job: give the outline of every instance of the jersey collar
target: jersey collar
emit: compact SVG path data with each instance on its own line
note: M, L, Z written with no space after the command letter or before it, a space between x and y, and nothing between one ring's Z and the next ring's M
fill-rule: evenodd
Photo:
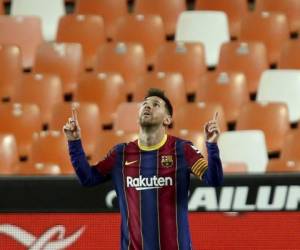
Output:
M168 137L166 133L163 138L158 144L150 146L146 146L141 144L139 140L138 141L138 145L141 150L145 151L149 151L156 150L163 146L166 142L167 141L167 137Z

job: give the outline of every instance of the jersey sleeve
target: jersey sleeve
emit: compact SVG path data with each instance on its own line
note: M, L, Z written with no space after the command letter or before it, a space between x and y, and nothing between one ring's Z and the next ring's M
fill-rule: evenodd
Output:
M204 174L208 167L208 163L206 159L204 158L199 149L198 149L190 142L186 142L184 145L184 150L185 158L188 163L190 170L193 174L201 179L202 179L203 174Z
M105 158L100 161L95 165L93 167L98 170L101 175L106 176L110 174L115 164L117 156L116 148L112 148L108 153Z

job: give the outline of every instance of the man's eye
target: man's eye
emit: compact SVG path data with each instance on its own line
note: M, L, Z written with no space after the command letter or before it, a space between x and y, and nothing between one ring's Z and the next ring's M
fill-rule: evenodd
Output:
M160 106L159 103L154 103L154 106L158 106L159 107Z

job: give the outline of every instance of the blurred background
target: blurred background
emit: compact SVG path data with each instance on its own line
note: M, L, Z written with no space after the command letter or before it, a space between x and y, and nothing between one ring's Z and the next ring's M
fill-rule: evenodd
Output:
M300 249L300 167L300 39L300 0L90 0L0 0L0 242L0 249L23 249L37 244L40 236L54 231L44 243L39 243L43 247L60 238L66 239L70 236L74 240L53 249L119 249L119 222L118 207L110 182L99 188L83 190L78 184L69 159L67 143L61 129L71 115L72 104L77 107L85 152L91 164L97 163L115 144L137 139L137 115L139 104L150 87L162 88L174 106L174 119L168 133L192 141L206 155L203 126L218 110L221 135L218 142L225 173L224 188L204 188L199 181L192 179L189 206L191 213L190 221L195 249ZM26 240L29 236L21 236L20 228L30 232L32 241Z

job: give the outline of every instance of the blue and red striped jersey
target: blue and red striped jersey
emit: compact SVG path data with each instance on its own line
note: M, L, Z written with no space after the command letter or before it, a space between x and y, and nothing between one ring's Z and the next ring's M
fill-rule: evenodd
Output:
M121 249L148 250L154 250L158 249L165 250L182 249L187 250L192 249L188 218L188 192L191 172L210 185L218 184L222 181L223 175L217 144L208 144L208 163L199 152L190 142L171 136L166 135L159 145L147 147L141 145L136 141L117 145L108 153L107 157L91 168L86 161L80 142L69 142L72 162L78 176L84 185L94 185L100 183L107 177L111 175L117 195L121 214ZM92 169L91 173L86 169Z

